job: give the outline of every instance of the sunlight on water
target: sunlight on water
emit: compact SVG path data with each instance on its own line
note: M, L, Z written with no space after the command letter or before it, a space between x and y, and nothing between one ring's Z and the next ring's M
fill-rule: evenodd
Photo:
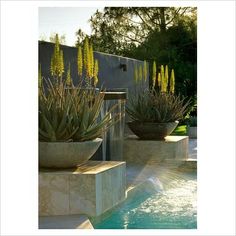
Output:
M158 190L155 194L144 190L139 192L130 199L128 199L120 208L115 210L110 216L97 224L94 224L95 228L118 229L133 229L137 228L150 229L175 229L180 228L193 229L197 227L197 185L196 178L188 179L183 178L174 174L166 179L168 184L164 185L164 189L160 191L161 182L157 178L156 182ZM155 183L154 179L148 181Z

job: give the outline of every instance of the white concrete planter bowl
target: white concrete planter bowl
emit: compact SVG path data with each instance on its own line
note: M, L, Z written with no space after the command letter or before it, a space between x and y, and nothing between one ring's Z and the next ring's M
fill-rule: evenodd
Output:
M197 127L188 127L188 134L189 138L197 138Z
M82 142L67 142L69 143L63 142L39 142L39 166L45 168L70 168L75 167L82 164L90 159L97 150L101 144L102 143L102 139L101 138L97 138L94 140Z

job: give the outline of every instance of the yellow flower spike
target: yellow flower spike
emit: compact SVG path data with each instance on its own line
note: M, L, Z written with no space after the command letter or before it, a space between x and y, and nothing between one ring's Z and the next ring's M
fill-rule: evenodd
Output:
M161 65L161 92L166 92L165 78L164 67L165 66Z
M41 64L39 65L38 74L38 87L41 88L42 84L42 75L41 68Z
M51 59L50 67L50 71L52 76L56 76L61 77L64 72L64 63L63 52L64 51L60 50L59 38L58 34L56 34L55 39L55 44L53 53Z
M94 76L94 86L96 86L98 82L98 73L99 69L98 60L95 60L94 67L94 74L93 72Z
M171 70L170 86L170 91L173 95L175 91L175 78L174 69Z
M92 44L90 44L89 49L89 55L90 65L88 66L90 66L89 70L90 76L89 75L90 78L94 76L93 71L94 73L94 57L93 48Z
M83 69L83 59L82 50L81 46L78 46L77 61L78 74L81 78L82 75Z
M138 81L138 69L136 63L134 66L134 80L136 84Z
M158 76L158 87L161 87L161 73L159 71Z
M139 65L139 81L142 81L143 77L143 70L142 65Z
M169 75L168 70L168 65L166 65L165 68L165 91L167 91L167 89L169 81L167 80L169 80L168 76L169 78L168 73Z
M59 69L60 72L58 73L60 73L59 76L63 76L62 75L64 72L64 59L63 52L61 49L60 54L60 62L59 66L60 64Z
M146 60L144 60L143 69L143 76L145 83L147 79L147 64Z
M90 78L90 65L89 46L88 38L86 36L84 44L84 58L83 56L84 62L84 66L86 74L86 77L89 78Z
M153 71L152 75L153 89L155 87L156 81L156 63L154 60L153 65Z
M67 86L71 86L72 84L71 73L70 64L69 62L68 67L66 79L66 84Z

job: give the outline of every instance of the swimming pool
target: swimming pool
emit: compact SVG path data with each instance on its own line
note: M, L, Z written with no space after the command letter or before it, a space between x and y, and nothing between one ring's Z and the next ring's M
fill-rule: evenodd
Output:
M187 176L182 175L181 177L171 179L164 187L162 187L160 181L150 179L129 193L127 198L121 205L105 216L103 216L101 220L91 219L91 221L95 229L197 229L197 186L196 175L192 174Z

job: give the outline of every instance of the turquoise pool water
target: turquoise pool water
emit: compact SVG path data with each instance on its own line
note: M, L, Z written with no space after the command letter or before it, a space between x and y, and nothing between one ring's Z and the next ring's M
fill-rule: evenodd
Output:
M159 185L159 189L152 181L142 187L130 195L124 203L116 209L110 214L109 214L99 222L91 220L95 229L197 229L197 186L196 177L192 176L191 178L175 178L169 181L162 191Z

